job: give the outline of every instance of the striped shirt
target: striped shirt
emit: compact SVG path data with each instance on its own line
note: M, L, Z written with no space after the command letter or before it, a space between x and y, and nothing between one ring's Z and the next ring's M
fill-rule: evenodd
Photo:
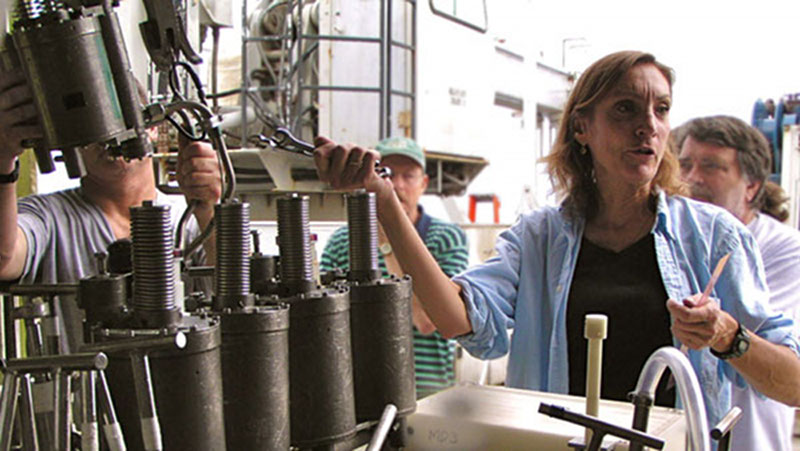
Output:
M438 332L428 335L423 335L414 328L414 345L417 398L419 399L455 384L454 361L455 341L443 338ZM439 220L426 214L420 205L420 217L415 226L418 233L444 273L451 277L466 269L468 262L468 248L466 234L457 225ZM342 227L334 232L326 245L321 258L320 270L329 271L337 268L348 271L349 238L347 227ZM384 277L389 277L383 256L379 254L379 265Z

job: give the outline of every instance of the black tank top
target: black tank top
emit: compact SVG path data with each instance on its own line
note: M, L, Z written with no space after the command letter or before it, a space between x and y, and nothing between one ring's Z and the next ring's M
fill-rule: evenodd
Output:
M603 343L601 398L626 401L628 393L634 390L641 370L646 360L657 348L673 345L670 329L670 317L666 307L667 296L657 263L653 233L648 235L619 253L598 246L583 238L568 300L567 317L567 331L569 360L570 394L585 396L585 379L587 352L587 341L584 337L584 318L586 314L601 313L608 316L607 338ZM674 406L675 396L674 386L667 389L667 370L656 391L656 404L664 406Z

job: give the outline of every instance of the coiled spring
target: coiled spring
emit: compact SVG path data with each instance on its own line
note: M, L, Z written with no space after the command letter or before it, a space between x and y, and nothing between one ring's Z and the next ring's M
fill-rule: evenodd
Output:
M141 207L131 207L131 233L133 253L132 254L134 277L133 299L134 309L142 311L166 311L173 310L175 306L175 277L170 210L169 206L154 206L152 201L145 201Z
M278 218L278 244L281 261L280 274L282 282L289 283L313 280L311 249L311 241L309 227L309 197L294 194L277 200Z
M349 238L350 271L355 274L367 274L378 270L378 256L377 252L378 234L376 198L374 193L358 192L347 196L347 211Z
M250 233L250 213L249 204L233 201L216 205L215 221L217 221L217 246L216 295L224 297L231 296L246 296L250 291L250 261L249 257L251 244Z
M15 10L16 19L26 22L36 21L37 20L46 17L64 10L64 3L58 0L21 0L17 3L16 12Z

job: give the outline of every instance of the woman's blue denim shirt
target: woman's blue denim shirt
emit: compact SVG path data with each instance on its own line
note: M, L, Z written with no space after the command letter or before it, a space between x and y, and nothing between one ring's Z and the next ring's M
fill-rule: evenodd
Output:
M564 208L549 207L540 209L521 217L515 225L501 234L496 245L497 255L481 265L470 269L453 279L461 286L473 332L458 338L459 342L472 354L481 358L497 358L510 350L506 386L560 393L568 393L569 381L566 317L568 295L579 251L585 222L568 216ZM798 344L792 334L792 320L767 308L769 296L763 267L756 242L741 222L721 208L677 196L670 196L660 193L657 199L656 221L653 228L658 264L666 292L671 299L680 300L702 291L719 259L730 252L730 258L712 294L722 307L748 329L771 342L788 346L798 353ZM689 351L689 358L698 376L705 400L709 424L715 425L730 408L730 383L746 384L730 364L716 358L706 348L701 351ZM514 328L510 344L506 331ZM641 318L642 327L647 327L647 318ZM612 318L608 327L614 327Z

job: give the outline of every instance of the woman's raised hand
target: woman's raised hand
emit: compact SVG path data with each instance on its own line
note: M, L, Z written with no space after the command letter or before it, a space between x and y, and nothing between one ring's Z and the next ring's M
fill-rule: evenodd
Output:
M349 143L345 144L338 144L322 136L315 138L314 160L320 180L328 183L335 189L343 190L364 188L368 191L379 194L386 194L392 191L391 181L380 177L376 170L376 163L380 160L380 155L376 150L366 149Z

